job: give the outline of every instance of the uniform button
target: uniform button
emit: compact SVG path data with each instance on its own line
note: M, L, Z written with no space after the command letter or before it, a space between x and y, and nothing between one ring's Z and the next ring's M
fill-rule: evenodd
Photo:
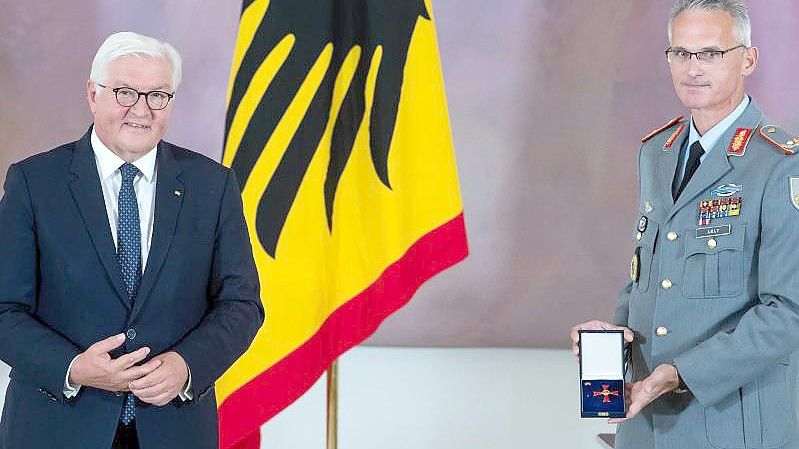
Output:
M656 334L659 336L664 336L668 334L668 330L666 327L660 326L656 328Z
M641 240L643 235L642 234L641 232L637 232L636 236L636 240L639 241Z
M713 249L716 248L717 244L717 242L715 238L711 238L707 241L707 245L709 249Z
M667 278L663 280L662 280L661 284L662 288L666 290L671 288L673 284L671 280Z
M128 331L127 329L126 335L129 340L133 340L135 339L137 334L135 329L129 329Z
M121 392L114 392L114 395L117 397L122 397L124 394Z
M678 237L678 235L676 231L669 231L666 236L669 241L675 241Z

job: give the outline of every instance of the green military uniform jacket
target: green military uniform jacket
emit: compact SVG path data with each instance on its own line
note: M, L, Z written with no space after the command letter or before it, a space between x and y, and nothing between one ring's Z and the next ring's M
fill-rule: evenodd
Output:
M656 400L637 417L618 426L617 449L799 448L796 413L797 350L799 346L799 157L790 157L799 147L799 140L766 119L753 101L708 154L675 203L671 191L675 171L689 133L690 122L678 118L646 138L639 155L640 214L632 228L634 254L631 263L631 281L620 296L614 322L630 327L636 334L632 354L632 380L644 379L659 364L675 364L689 390L686 394L669 393Z

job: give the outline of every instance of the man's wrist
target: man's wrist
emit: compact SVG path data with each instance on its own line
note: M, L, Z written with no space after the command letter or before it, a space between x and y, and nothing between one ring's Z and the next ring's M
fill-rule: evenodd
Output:
M677 387L673 390L673 393L678 394L684 394L688 392L689 391L686 384L685 383L679 372L679 370L676 364L672 364L676 373L677 379L678 379L678 383Z
M64 385L63 392L64 396L68 399L75 397L78 393L82 386L83 385L78 384L73 381L70 381L70 379L72 368L79 356L76 356L70 363L67 369Z

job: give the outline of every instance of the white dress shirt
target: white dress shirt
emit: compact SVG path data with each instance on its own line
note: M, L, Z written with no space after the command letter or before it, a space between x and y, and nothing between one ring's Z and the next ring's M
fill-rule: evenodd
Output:
M143 274L145 269L152 239L157 172L156 158L157 154L157 146L132 163L139 171L133 182L139 213L141 232L141 269ZM110 228L115 246L117 246L117 227L119 219L118 196L121 188L122 178L120 167L127 162L109 149L99 138L93 128L90 136L91 144L94 154ZM81 385L71 385L68 381L70 371L75 358L68 367L64 391L64 395L68 398L74 397L80 389ZM189 372L189 379L185 389L180 392L180 398L185 401L191 399L190 387L191 383L191 377Z
M131 163L139 170L133 181L138 207L141 231L141 268L143 273L145 268L150 247L153 227L156 179L157 175L156 161L157 151L153 148L143 156ZM110 227L115 246L117 245L117 227L119 218L118 197L122 181L120 167L127 162L118 156L103 144L93 129L91 136L91 142L94 153Z

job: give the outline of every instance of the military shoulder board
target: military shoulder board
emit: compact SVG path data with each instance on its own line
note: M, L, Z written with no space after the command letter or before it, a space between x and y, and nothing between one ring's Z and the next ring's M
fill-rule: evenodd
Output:
M683 118L683 116L677 116L661 127L653 131L641 139L641 141L643 144L655 136L668 129L680 122Z
M763 125L759 131L759 135L766 141L770 143L787 155L794 155L799 149L799 138L783 129L774 125Z

